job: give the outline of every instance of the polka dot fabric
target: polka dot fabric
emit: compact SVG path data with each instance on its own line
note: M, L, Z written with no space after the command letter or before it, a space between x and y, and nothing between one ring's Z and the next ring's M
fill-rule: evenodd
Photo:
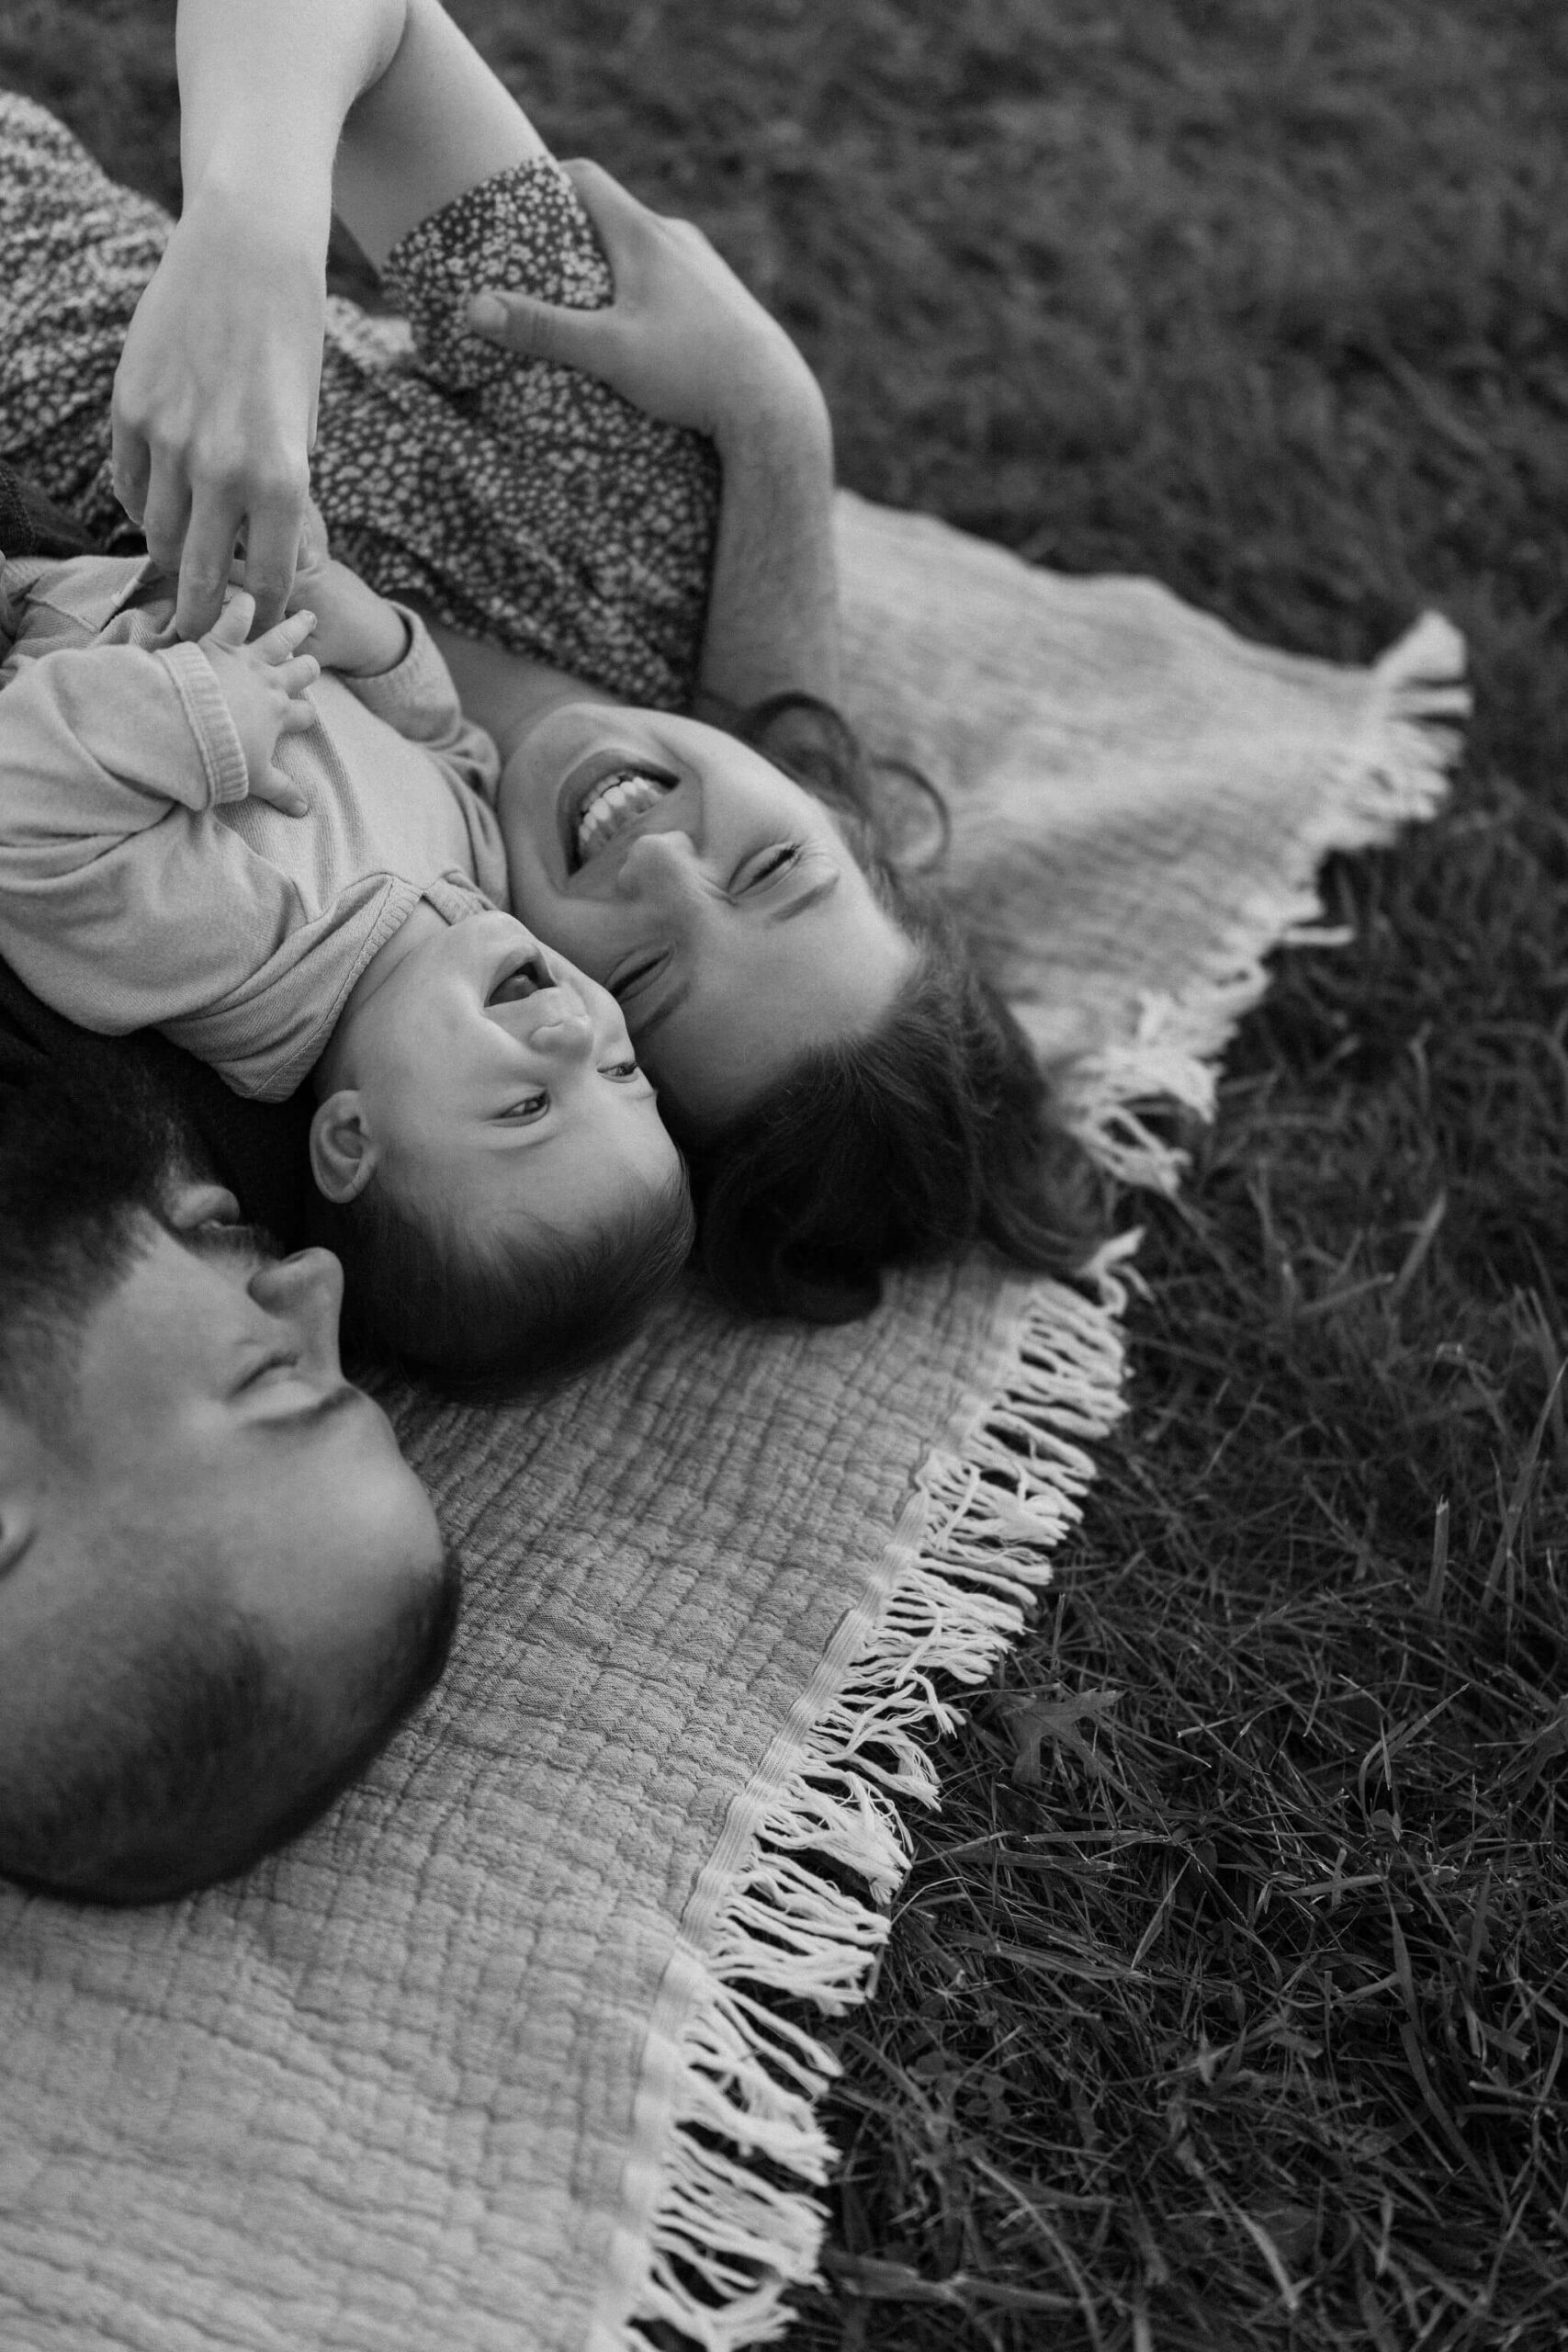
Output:
M706 440L645 416L595 379L544 362L518 361L462 331L462 303L480 285L514 288L574 308L604 307L614 290L603 250L566 175L547 158L497 175L417 227L391 254L386 285L410 322L400 338L341 300L330 304L312 482L336 550L383 594L409 599L454 627L558 667L637 703L682 707L694 684L718 509L718 462ZM171 225L157 206L114 185L63 128L34 103L0 93L0 450L111 545L135 544L109 483L109 393L124 334Z

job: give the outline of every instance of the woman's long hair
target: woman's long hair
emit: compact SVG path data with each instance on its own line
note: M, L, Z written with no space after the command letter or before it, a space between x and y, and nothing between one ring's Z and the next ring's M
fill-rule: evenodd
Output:
M883 907L917 951L889 1010L869 1032L807 1050L761 1098L716 1132L694 1134L669 1116L691 1163L698 1216L697 1261L717 1295L744 1311L834 1322L854 1319L877 1305L885 1269L953 1258L983 1242L1021 1271L1072 1273L1104 1230L1105 1185L1082 1148L1055 1119L1047 1084L1026 1037L1001 999L976 971L956 926L899 842L898 806L923 805L939 855L947 840L946 808L935 786L908 767L874 767L841 716L814 697L776 695L734 722L733 730L829 808Z

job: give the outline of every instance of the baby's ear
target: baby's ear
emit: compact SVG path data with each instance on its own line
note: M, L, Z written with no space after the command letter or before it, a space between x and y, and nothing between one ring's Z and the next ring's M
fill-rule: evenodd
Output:
M323 1101L313 1114L310 1135L310 1155L315 1185L326 1199L344 1206L358 1196L368 1183L381 1154L355 1090L344 1088Z

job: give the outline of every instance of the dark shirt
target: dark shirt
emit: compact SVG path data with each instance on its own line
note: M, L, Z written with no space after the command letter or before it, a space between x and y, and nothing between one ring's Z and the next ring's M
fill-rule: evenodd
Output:
M236 1194L246 1220L265 1227L286 1250L303 1242L310 1192L307 1151L311 1100L308 1085L284 1104L263 1103L236 1097L212 1069L150 1030L114 1039L88 1033L46 1006L0 961L0 1125L17 1090L32 1085L56 1066L88 1072L111 1117L117 1086L124 1089L134 1067L152 1078L182 1128L196 1141L220 1181ZM0 550L6 556L65 556L94 551L94 544L73 521L0 458Z

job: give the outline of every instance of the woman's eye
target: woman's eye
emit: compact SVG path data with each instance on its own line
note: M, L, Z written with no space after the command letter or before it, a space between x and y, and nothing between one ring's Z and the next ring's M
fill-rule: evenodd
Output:
M536 1120L550 1108L550 1095L545 1091L540 1091L521 1099L511 1106L502 1116L513 1123Z
M795 864L801 854L802 844L796 841L776 844L746 871L739 888L748 890L778 876Z
M609 1065L601 1066L601 1074L609 1079L623 1082L632 1080L640 1075L640 1064L634 1058L621 1060Z

